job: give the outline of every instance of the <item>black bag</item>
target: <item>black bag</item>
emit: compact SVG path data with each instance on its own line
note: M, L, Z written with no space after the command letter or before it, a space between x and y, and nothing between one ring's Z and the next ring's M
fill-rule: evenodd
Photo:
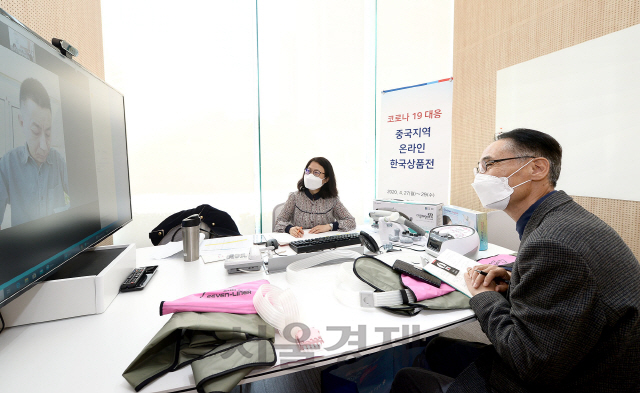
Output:
M198 214L201 219L201 231L205 233L205 238L233 236L241 236L236 224L229 214L205 204L203 204L193 209L183 210L168 217L163 221L149 233L149 237L153 245L165 244L171 241L177 241L182 240L181 229L182 220L193 214Z

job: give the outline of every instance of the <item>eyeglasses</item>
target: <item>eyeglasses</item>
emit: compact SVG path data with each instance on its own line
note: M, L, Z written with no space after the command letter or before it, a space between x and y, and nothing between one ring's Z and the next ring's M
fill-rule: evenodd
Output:
M487 162L483 161L478 162L478 166L474 168L474 175L480 174L484 174L491 165L498 162L516 159L529 158L536 158L532 156L521 156L519 157L514 157L494 160L486 161Z
M312 170L308 168L306 168L304 172L308 175L308 174L312 174L317 177L320 177L320 175L324 175L325 173L318 170Z

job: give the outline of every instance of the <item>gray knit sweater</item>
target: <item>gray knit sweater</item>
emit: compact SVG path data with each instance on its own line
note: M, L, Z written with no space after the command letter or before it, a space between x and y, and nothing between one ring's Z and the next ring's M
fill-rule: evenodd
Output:
M276 220L275 232L285 232L288 227L293 226L299 226L305 229L310 229L318 225L329 224L333 224L333 230L348 231L355 229L356 225L354 218L343 205L338 197L325 199L311 194L306 190L290 193L290 194L280 214Z

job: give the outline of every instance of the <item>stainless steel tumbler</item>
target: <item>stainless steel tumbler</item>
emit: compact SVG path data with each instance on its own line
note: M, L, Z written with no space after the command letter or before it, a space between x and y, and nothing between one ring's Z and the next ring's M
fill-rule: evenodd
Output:
M183 249L184 261L189 262L197 260L199 257L199 234L200 218L198 214L193 214L182 221Z

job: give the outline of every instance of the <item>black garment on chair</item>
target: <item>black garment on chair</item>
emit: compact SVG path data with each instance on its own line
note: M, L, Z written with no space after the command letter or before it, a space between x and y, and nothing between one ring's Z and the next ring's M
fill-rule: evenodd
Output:
M210 229L208 238L214 237L241 236L236 224L229 214L206 204L203 204L193 209L185 210L175 213L168 217L149 233L149 238L154 246L158 245L164 236L172 229L181 225L182 220L193 214L198 214L202 222L208 225Z

